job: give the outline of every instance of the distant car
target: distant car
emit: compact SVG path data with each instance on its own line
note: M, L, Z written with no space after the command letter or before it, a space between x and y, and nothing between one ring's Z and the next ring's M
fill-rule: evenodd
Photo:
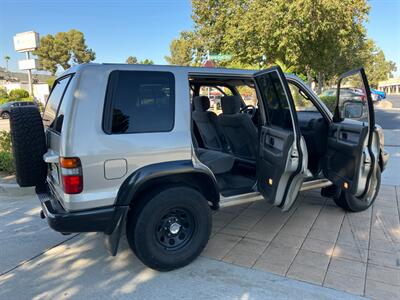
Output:
M371 94L374 95L374 94L377 95L378 101L382 100L386 98L386 94L385 92L374 89L371 89Z
M0 105L0 117L3 119L9 119L10 115L10 111L13 107L30 106L36 106L36 104L34 102L30 101L11 101L13 102L8 102L2 105Z
M342 88L340 94L341 92L341 97L345 98L348 101L358 101L365 102L366 98L364 94L361 92L357 90L348 88ZM332 88L324 91L318 96L323 97L329 96L332 97L336 97L337 90L336 88Z

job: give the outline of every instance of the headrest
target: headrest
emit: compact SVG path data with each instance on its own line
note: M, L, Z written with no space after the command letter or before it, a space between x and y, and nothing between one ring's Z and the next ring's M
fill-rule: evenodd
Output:
M234 114L239 112L241 107L241 102L239 97L237 96L225 96L221 98L221 102L222 110L224 114Z
M205 111L209 109L210 105L210 101L208 97L206 96L197 96L193 98L194 106L195 110L198 111Z

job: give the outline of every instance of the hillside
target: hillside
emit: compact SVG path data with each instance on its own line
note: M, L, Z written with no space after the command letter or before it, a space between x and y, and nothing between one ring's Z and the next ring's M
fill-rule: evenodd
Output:
M8 72L3 68L0 67L0 80L14 81L17 82L27 82L28 80L28 76L26 72ZM33 73L32 75L34 84L35 83L45 83L50 79L54 78L54 76L39 73Z

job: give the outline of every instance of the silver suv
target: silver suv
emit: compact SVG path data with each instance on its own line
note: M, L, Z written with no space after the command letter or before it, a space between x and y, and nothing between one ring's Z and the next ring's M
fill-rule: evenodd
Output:
M210 236L212 219L210 209L218 210L220 201L259 194L285 212L292 207L300 191L320 188L323 196L333 198L337 205L348 211L361 211L367 209L376 198L380 184L380 176L385 167L388 157L383 148L383 136L381 128L374 123L374 113L369 86L363 69L352 71L341 76L338 85L337 102L333 113L303 81L294 75L284 74L278 66L261 71L207 68L112 64L85 64L71 68L56 80L48 100L42 118L35 107L18 107L11 111L11 128L18 183L22 186L34 186L42 205L42 217L47 219L51 228L62 233L83 232L104 232L107 247L112 255L116 255L122 228L126 225L126 234L130 246L140 260L149 267L165 271L181 267L193 261L205 247ZM347 87L362 88L366 100L358 102L339 92ZM209 93L221 96L220 106L210 104Z

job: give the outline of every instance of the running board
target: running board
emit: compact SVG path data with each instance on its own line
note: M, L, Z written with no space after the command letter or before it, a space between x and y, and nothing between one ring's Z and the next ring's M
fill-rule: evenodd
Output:
M225 197L221 194L220 201L221 206L225 206L232 205L243 202L243 200L251 201L256 200L253 198L258 198L263 196L258 192L252 192L248 193L237 195L226 197ZM330 186L334 183L326 179L318 179L316 180L308 181L303 183L300 189L300 191L306 191L314 189L322 188Z
M330 181L326 179L317 179L319 180L315 180L304 182L303 183L300 189L300 191L306 191L314 189L327 187L332 185L333 183Z

